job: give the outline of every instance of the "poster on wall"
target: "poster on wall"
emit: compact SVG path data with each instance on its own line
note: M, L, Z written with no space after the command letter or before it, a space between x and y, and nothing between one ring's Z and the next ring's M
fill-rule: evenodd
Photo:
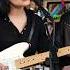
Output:
M48 2L47 7L49 12L54 19L56 21L60 21L60 19L61 15L65 13L66 7L67 9L70 5L70 2L65 2L63 7L63 4L60 2Z

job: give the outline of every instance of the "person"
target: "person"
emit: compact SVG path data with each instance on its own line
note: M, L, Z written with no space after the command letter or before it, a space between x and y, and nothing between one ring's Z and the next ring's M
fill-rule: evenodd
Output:
M43 0L43 8L47 11L48 11L47 6L47 2L48 4L47 0Z
M43 0L31 0L30 9L31 10L37 15L42 18L42 21L45 16L42 10L41 9L43 2Z
M34 1L32 0L31 0L30 5L30 10L31 10L35 13L37 11L38 7Z
M30 10L31 10L37 15L42 18L43 21L46 29L46 33L47 35L50 34L51 36L53 28L53 23L52 25L53 21L52 19L53 19L47 9L47 1L41 0L31 0L30 6Z
M70 33L70 28L69 30L70 24L70 10L66 11L61 17L60 22L60 29L57 31L59 31L58 34L60 39L57 39L60 41L59 46L59 48L64 47L70 46L70 35L69 37ZM63 56L59 58L59 63L61 70L70 70L70 61L69 63L70 59L70 53L69 55ZM59 33L60 33L60 34L59 35Z
M13 0L0 0L0 51L2 51L6 49L15 44L23 42L27 42L31 44L27 51L26 50L24 54L23 54L25 57L33 55L37 52L36 51L39 53L44 52L49 50L50 43L48 37L46 35L45 28L43 23L41 19L41 18L34 14L28 11L25 7L30 4L30 0L15 0L17 1ZM31 38L29 42L28 40L29 36L31 31L31 29L33 25L34 23L34 30ZM7 70L7 65L5 65L1 63L0 64L0 69L3 70ZM24 50L24 47L23 48Z
M53 36L54 34L53 34L54 32L53 32L53 24L55 24L54 21L53 17L50 15L50 13L48 12L46 5L47 3L46 3L47 1L45 1L43 2L43 0L32 0L32 2L34 4L34 8L35 8L35 4L37 7L38 10L34 13L36 14L43 19L42 20L43 20L46 30L46 34L48 36L48 38L50 38L50 45L53 42ZM57 63L58 62L58 59L57 58L54 58L54 56L53 57L56 61L54 62L54 61L52 61L54 64L50 65L50 68L52 68L51 66L54 65L53 67L55 70L58 69L59 70L59 68L56 68L59 67L59 64ZM57 39L56 39L56 41L53 48L57 48L58 49L59 46L58 45L59 44L59 41L57 42ZM51 50L52 49L52 44L49 50ZM44 4L45 2L46 4ZM56 35L56 36L58 36ZM51 62L51 60L50 61ZM57 38L58 38L58 37ZM54 38L55 39L55 38ZM51 58L51 57L50 57ZM51 63L50 64L51 64Z

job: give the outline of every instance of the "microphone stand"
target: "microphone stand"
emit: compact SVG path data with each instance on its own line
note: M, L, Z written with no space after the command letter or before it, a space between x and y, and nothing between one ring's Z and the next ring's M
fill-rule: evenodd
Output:
M48 18L52 21L53 25L53 29L52 36L50 38L50 34L48 34L50 39L50 44L51 42L50 47L49 52L50 50L49 56L50 68L50 70L60 70L59 67L59 63L57 55L58 50L56 45L55 44L55 24L54 20L50 15L50 13L46 11L43 7L39 8L42 10L46 18ZM47 64L47 63L46 62L46 64Z

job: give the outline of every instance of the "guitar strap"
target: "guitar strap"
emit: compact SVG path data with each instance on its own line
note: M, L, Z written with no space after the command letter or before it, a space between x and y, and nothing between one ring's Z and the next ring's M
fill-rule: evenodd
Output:
M32 23L32 25L29 36L27 40L28 43L30 44L34 31L35 25L35 18L34 16Z

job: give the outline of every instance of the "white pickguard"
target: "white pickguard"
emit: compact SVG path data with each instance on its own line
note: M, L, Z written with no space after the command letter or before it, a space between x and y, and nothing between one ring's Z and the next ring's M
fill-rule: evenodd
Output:
M25 42L21 42L21 43L16 44L0 52L0 63L1 63L8 66L9 68L9 70L19 70L21 69L16 69L15 62L16 59L23 58L23 53L29 48L29 44Z

